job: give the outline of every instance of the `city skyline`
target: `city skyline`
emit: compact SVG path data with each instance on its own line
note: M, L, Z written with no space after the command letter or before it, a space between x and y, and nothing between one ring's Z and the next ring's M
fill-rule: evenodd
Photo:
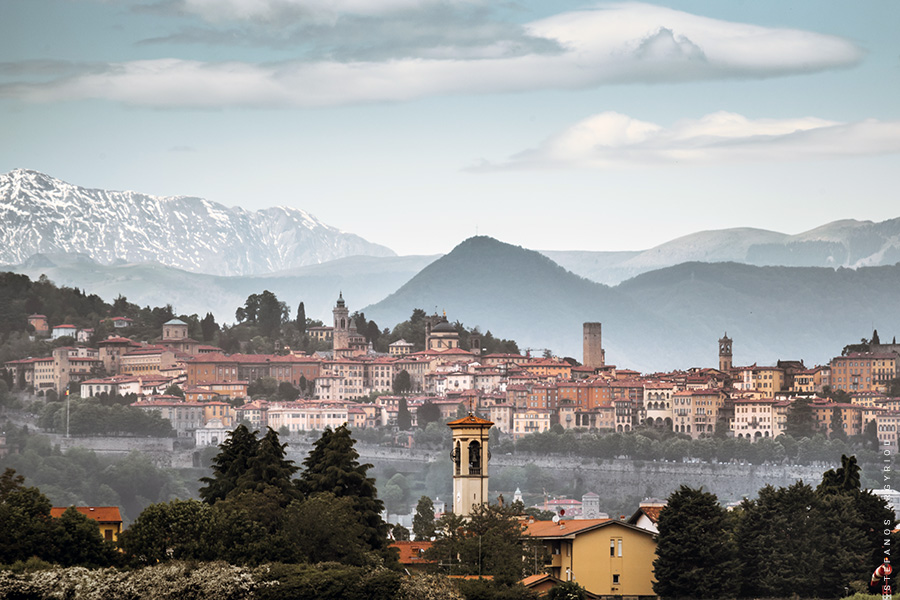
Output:
M638 250L704 229L752 226L795 234L843 217L881 221L899 216L891 192L900 149L900 121L896 106L900 52L891 30L900 12L895 3L713 3L678 1L654 3L514 3L499 7L475 1L394 0L374 3L337 2L169 0L118 3L89 0L1 1L6 17L0 25L0 123L8 135L0 153L0 172L29 167L84 187L133 190L156 195L192 195L252 210L277 205L301 207L325 222L407 255L447 252L461 240L477 233L539 249Z

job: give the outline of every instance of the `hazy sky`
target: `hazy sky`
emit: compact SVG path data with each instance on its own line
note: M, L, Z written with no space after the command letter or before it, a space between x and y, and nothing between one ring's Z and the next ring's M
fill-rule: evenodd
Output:
M75 184L164 195L193 195L250 209L279 205L302 207L325 222L407 254L445 252L476 232L533 249L639 250L702 229L748 226L795 233L841 218L881 220L900 216L900 35L900 1L674 1L657 3L501 2L469 0L0 0L0 173L19 167L37 169Z

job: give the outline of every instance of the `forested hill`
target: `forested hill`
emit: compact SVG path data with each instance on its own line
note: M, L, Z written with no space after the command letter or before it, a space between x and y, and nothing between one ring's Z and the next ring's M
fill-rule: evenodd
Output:
M900 330L900 265L851 269L784 267L759 267L734 263L688 263L647 273L612 287L591 282L569 272L538 253L481 236L467 240L427 267L391 296L365 309L367 316L389 323L418 306L447 311L449 318L491 329L494 334L518 340L520 347L551 348L557 353L581 357L583 321L603 322L603 341L609 363L647 371L717 364L717 341L726 331L735 341L735 364L773 364L779 359L804 359L807 364L826 363L845 346L878 329L887 340Z

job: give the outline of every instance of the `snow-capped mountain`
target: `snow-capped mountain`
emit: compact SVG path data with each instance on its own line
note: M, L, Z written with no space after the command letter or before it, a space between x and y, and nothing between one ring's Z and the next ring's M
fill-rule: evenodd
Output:
M0 263L17 264L38 253L84 253L101 264L155 262L195 272L222 275L244 275L268 273L355 255L395 256L391 250L325 224L303 210L285 207L276 207L252 212L193 197L157 197L129 191L112 191L82 188L35 171L17 169L0 176Z

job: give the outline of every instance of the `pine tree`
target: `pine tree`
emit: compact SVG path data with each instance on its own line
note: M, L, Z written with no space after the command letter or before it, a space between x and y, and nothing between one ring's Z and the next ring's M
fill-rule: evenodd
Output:
M659 529L656 559L654 565L656 581L653 585L654 591L663 598L690 598L707 599L732 597L737 590L739 581L735 574L738 565L727 512L719 505L716 495L682 485L678 490L669 496L667 505L660 513L658 524Z
M416 510L412 524L412 530L416 540L430 540L435 534L434 506L432 500L427 496L422 496L417 503Z
M285 448L287 444L280 444L278 433L269 427L266 434L258 443L254 455L248 459L246 470L238 477L234 493L240 493L248 491L257 492L264 492L267 487L274 488L281 499L279 503L284 508L291 500L299 499L301 495L292 481L292 476L300 469L290 460L285 458Z
M358 464L359 455L354 448L354 441L346 424L332 431L329 427L325 430L303 463L304 469L300 476L298 484L301 491L308 496L319 493L329 493L339 497L348 497L353 499L356 512L365 530L363 540L371 550L384 550L387 546L388 527L381 517L384 505L378 498L374 479L366 476L372 464Z
M250 432L244 425L240 425L231 432L226 440L219 446L220 452L213 460L213 476L199 479L205 486L199 490L200 499L209 504L214 504L218 501L224 499L230 492L236 488L240 477L247 469L250 461L256 453L259 442L256 436L256 432Z
M880 345L880 339L876 328L873 331L872 337L870 341L870 345Z
M736 538L740 560L741 595L747 597L768 597L809 596L817 583L827 557L820 548L823 533L818 510L812 510L818 505L818 498L810 486L799 482L787 488L777 488L766 486L760 490L757 499L744 501L741 506L736 532Z

